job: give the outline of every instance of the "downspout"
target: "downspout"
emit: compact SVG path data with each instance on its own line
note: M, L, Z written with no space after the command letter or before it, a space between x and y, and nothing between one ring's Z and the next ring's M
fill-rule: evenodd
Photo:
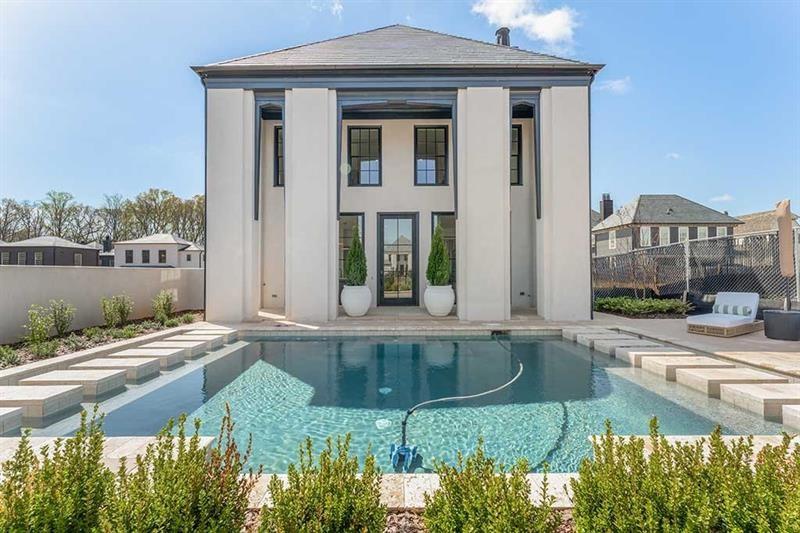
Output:
M592 233L591 217L592 199L591 201L592 181L592 152L591 143L592 137L591 92L592 84L595 77L595 73L592 71L587 92L588 108L588 148L589 166L588 170L589 186L589 203L587 212L589 215L589 234L590 238L589 243L590 260L589 264L590 288L590 320L594 320L594 292L593 263L594 259L592 255L591 237Z
M208 125L207 115L208 109L208 104L207 87L205 82L206 76L201 74L201 80L203 84L204 92L204 183L204 226L203 230L205 251L209 250L208 239L208 225L207 221L208 217L208 210L207 206L208 202L208 185L207 178L208 158L207 147ZM203 268L203 319L207 321L207 257L206 264Z

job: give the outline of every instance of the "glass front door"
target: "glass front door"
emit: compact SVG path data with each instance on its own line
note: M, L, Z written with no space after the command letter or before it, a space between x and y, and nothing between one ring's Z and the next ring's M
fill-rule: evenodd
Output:
M379 287L379 305L417 305L417 218L415 214L390 215L380 214L379 219L379 256L380 274Z

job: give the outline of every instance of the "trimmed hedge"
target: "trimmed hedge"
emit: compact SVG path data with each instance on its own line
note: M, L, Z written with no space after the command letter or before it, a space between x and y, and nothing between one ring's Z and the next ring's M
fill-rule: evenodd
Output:
M678 299L662 299L648 298L640 299L622 296L624 297L604 297L595 299L594 307L595 311L613 313L629 316L641 316L665 314L685 315L693 309L693 306Z

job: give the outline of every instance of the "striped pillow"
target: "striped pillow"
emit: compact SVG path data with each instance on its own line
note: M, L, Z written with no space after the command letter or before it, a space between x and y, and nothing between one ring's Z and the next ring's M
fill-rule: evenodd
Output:
M726 304L715 304L713 307L713 313L722 314L727 314L745 316L749 316L752 310L749 306L745 306Z

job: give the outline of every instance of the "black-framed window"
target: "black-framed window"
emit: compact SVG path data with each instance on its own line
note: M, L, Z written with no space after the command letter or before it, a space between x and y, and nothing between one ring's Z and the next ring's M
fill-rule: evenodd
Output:
M192 255L189 253L187 253L187 262L191 262L192 258Z
M274 156L273 160L274 174L274 186L279 187L284 186L284 162L283 139L283 126L275 126L274 131Z
M381 127L372 127L350 126L348 130L348 161L349 165L348 184L352 186L381 186Z
M448 180L447 168L448 150L447 126L415 126L414 132L415 136L415 185L448 185Z
M133 263L133 250L125 250L125 263L128 264Z
M141 253L141 260L143 264L149 264L150 262L150 250L142 250Z
M511 149L510 172L510 181L511 185L522 185L522 125L517 124L512 125L511 134Z
M158 253L158 263L163 264L167 262L167 254L166 250L159 250Z

